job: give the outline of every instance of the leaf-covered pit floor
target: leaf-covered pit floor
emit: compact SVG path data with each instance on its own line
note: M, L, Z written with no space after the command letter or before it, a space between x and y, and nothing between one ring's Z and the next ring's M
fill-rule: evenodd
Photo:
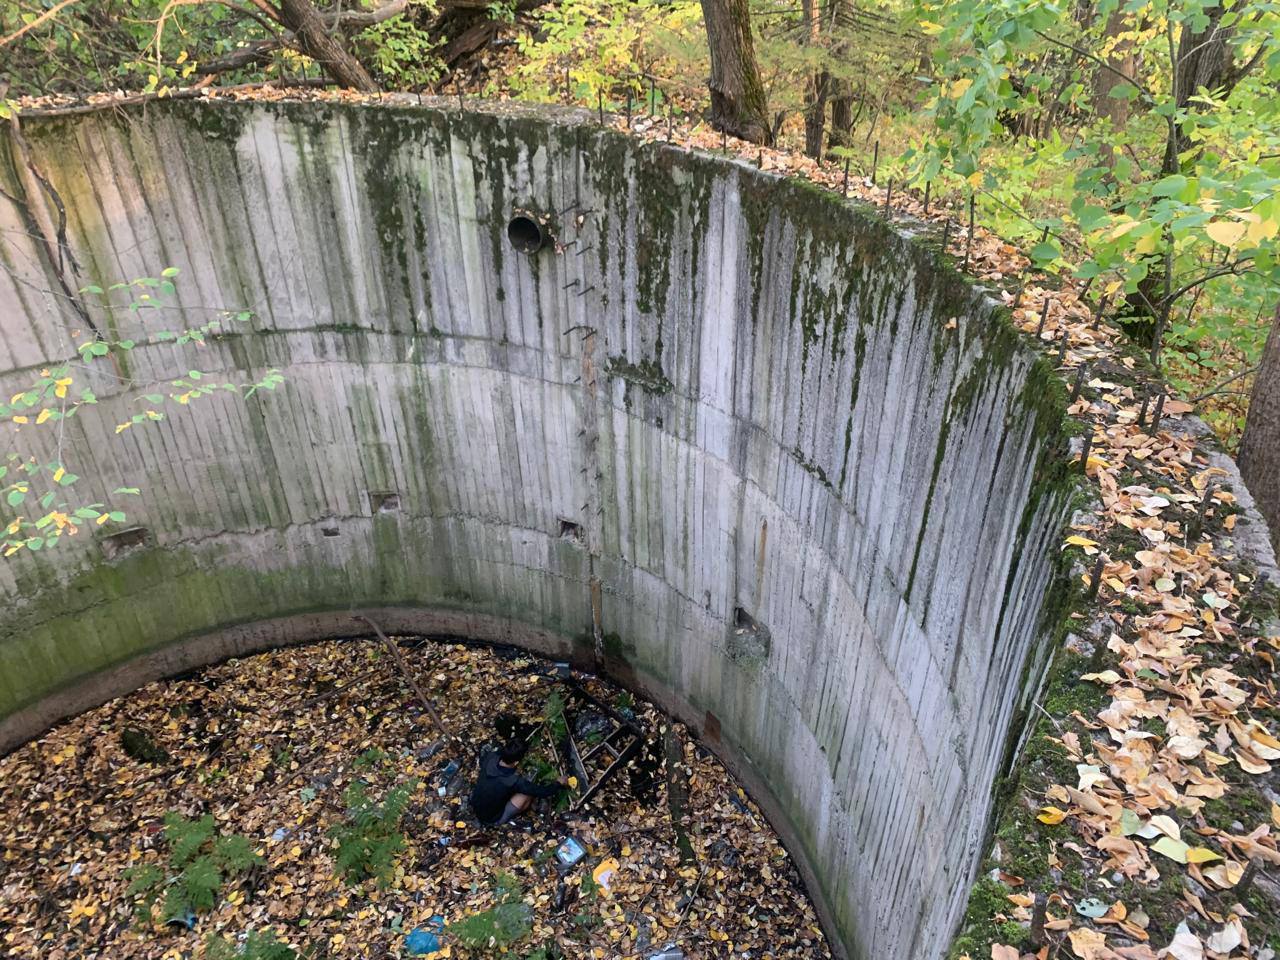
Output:
M629 772L614 777L581 812L539 808L523 827L479 831L466 801L476 765L469 756L443 796L438 793L449 752L424 756L439 738L385 649L373 642L354 639L287 649L225 663L188 678L159 682L91 711L0 760L0 954L14 958L204 958L210 934L231 938L270 929L284 942L329 958L406 957L408 933L440 915L450 925L515 896L532 907L532 931L510 947L469 948L447 933L439 957L646 957L673 942L689 957L820 958L830 955L792 862L761 814L714 758L653 708L596 677L574 674L576 683L602 703L634 713L663 759L648 794L634 792ZM401 639L397 644L453 734L473 747L496 741L495 721L502 712L537 723L553 690L574 701L548 661L470 644ZM163 922L164 897L141 923L130 879L150 864L166 871L174 853L163 820L172 811L194 821L209 813L219 835L243 835L262 862L225 880L191 930ZM352 886L335 875L334 826L348 821L347 789L361 779L375 800L406 781L418 780L400 824L406 842L384 887L370 880ZM168 757L151 763L134 759L121 744L127 729L143 730ZM668 801L667 777L674 773L677 797L687 780L685 863ZM558 870L554 850L571 833L589 852L575 868ZM607 892L582 882L611 857L619 866Z

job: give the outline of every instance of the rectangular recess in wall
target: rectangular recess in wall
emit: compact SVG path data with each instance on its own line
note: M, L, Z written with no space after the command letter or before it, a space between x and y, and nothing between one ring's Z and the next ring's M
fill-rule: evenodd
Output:
M329 538L335 538L340 536L340 529L335 525L327 525L321 527L321 532L324 537Z
M733 660L758 662L768 658L771 648L771 634L767 627L758 621L741 606L735 606L728 648L729 655Z
M583 529L581 524L573 521L559 518L559 534L560 538L579 544L583 542Z
M150 538L147 528L139 526L121 530L103 537L99 541L104 556L108 559L113 559L130 551L147 545Z
M399 493L389 491L368 491L371 512L375 514L398 512L402 508Z

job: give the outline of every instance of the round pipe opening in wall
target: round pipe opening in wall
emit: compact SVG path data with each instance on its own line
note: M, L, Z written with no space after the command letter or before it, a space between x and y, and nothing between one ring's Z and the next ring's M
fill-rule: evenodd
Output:
M509 221L507 228L507 235L510 242L517 251L527 254L533 254L542 248L549 238L545 229L541 223L532 217L524 214L518 214Z

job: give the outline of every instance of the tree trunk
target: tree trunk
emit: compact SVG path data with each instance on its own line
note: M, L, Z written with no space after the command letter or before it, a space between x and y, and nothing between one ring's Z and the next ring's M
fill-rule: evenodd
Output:
M1228 44L1233 32L1231 27L1222 28L1219 23L1224 11L1221 7L1207 7L1204 12L1207 19L1204 29L1194 32L1185 24L1179 39L1171 68L1174 100L1178 111L1197 109L1192 99L1202 87L1212 90L1225 87L1228 91L1243 74L1236 71ZM1156 330L1155 316L1173 306L1161 303L1166 279L1163 265L1153 263L1149 274L1140 282L1138 292L1127 296L1126 303L1131 319L1120 322L1127 333L1143 346L1151 346ZM1182 155L1193 146L1179 125L1172 128L1167 138L1160 173L1162 177L1179 173L1182 168Z
M1196 108L1191 101L1202 87L1212 90L1228 85L1233 65L1228 43L1233 33L1232 28L1219 26L1224 10L1218 5L1203 10L1208 22L1203 30L1194 33L1185 23L1176 51L1174 98L1179 110ZM1164 175L1178 173L1181 167L1180 155L1190 148L1191 143L1179 128L1174 136L1168 140L1162 171Z
M806 79L804 120L805 132L805 154L815 159L821 159L828 89L828 77L825 69L817 69ZM820 13L817 0L802 0L802 12L806 23L808 44L816 49L820 43Z
M827 71L819 71L812 74L807 85L806 96L807 103L804 116L805 128L805 155L820 160L822 156L824 134L826 129L826 110L830 80Z
M1280 304L1278 304L1253 387L1238 459L1241 474L1269 527L1273 544L1280 550Z
M1126 28L1125 15L1123 11L1118 10L1111 13L1106 22L1104 30L1104 42L1109 49L1101 55L1114 70L1109 70L1099 65L1095 70L1093 81L1093 106L1097 115L1110 119L1113 131L1124 131L1130 115L1130 99L1110 97L1110 91L1124 82L1115 70L1133 77L1136 64L1131 40L1115 40ZM1114 161L1114 153L1110 153L1102 159L1110 166Z
M298 45L305 54L315 60L336 83L366 93L378 92L379 86L355 57L330 33L320 15L309 0L277 0L281 20L294 35Z
M709 47L711 68L709 87L711 99L711 121L714 126L743 139L757 143L768 143L770 139L767 98L760 77L754 51L747 0L701 0Z
M832 148L848 147L851 143L853 122L853 94L852 85L847 81L834 81L831 102L831 114L828 146Z

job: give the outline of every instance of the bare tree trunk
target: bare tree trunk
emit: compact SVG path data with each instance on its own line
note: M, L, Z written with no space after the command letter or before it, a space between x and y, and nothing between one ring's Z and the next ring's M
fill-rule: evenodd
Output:
M1204 10L1208 21L1202 30L1192 31L1189 24L1184 24L1170 68L1175 103L1179 111L1198 109L1193 101L1200 88L1229 90L1250 68L1247 64L1238 68L1232 62L1228 41L1233 32L1231 27L1222 27L1219 22L1224 12L1221 7L1209 7ZM1162 291L1167 288L1165 266L1154 264L1139 284L1137 291L1126 296L1126 304L1132 319L1121 322L1122 326L1131 337L1144 346L1152 345L1158 325L1157 317L1173 305L1160 302ZM1161 176L1177 175L1182 169L1182 155L1193 146L1179 123L1170 127L1160 171Z
M1280 551L1280 305L1278 303L1271 331L1266 343L1251 395L1246 422L1238 458L1239 470L1270 529L1272 542Z
M1122 82L1115 70L1133 77L1136 64L1131 41L1116 39L1126 28L1124 11L1117 10L1111 13L1107 19L1104 30L1104 42L1110 50L1103 53L1103 58L1114 70L1097 67L1093 79L1093 107L1097 114L1110 120L1114 131L1124 130L1130 115L1130 99L1109 96L1110 91ZM1109 153L1102 159L1109 164L1113 162L1114 155Z
M755 56L747 0L701 0L709 47L711 66L709 85L711 100L711 123L716 127L748 141L759 143L771 142L767 100Z
M281 21L295 36L298 45L306 55L314 59L337 84L363 92L377 92L379 87L370 74L329 30L318 12L309 0L277 0Z
M853 95L852 85L846 80L834 82L832 86L830 131L827 145L832 148L848 147L851 143L853 122Z
M822 151L829 77L825 69L817 69L806 80L804 119L805 131L805 155L820 160ZM802 11L806 22L808 43L815 48L820 44L820 13L817 0L802 0Z
M805 154L815 159L821 159L823 147L824 134L826 129L826 109L830 84L829 74L825 71L817 71L809 79L806 91L807 106L805 112Z

